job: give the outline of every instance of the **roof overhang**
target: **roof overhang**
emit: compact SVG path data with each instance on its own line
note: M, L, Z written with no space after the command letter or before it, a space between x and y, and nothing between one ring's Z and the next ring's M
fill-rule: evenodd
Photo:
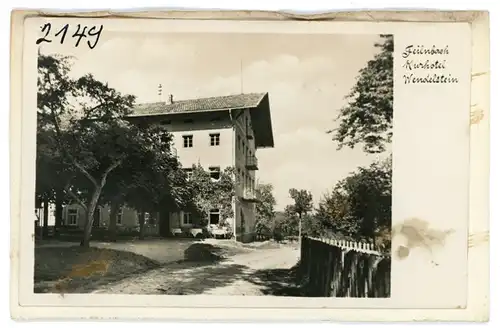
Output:
M262 99L257 107L250 109L250 113L252 122L252 126L254 131L255 137L255 148L270 148L274 147L274 140L270 110L269 95L266 93Z
M153 123L159 123L165 120L172 120L195 119L209 119L219 117L221 118L230 117L229 110L225 109L215 109L213 110L205 110L195 111L179 112L150 114L132 115L126 117L131 121Z

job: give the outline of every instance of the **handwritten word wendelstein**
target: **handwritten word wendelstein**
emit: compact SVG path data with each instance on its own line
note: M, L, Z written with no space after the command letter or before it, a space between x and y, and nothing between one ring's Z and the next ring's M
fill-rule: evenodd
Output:
M405 48L405 50L402 54L402 58L407 58L412 55L449 55L449 50L447 45L443 48L436 47L434 44L432 47L425 47L422 45L413 46L415 45L410 45Z
M87 44L90 49L94 49L100 39L101 33L103 29L103 25L90 27L85 25L82 28L81 24L77 24L76 29L71 36L75 43L75 47L79 47L82 38L87 38ZM51 30L52 26L51 23L47 23L40 27L41 31L44 35L36 40L36 45L43 43L43 42L50 43L52 42L51 35ZM53 37L59 40L60 44L64 44L69 30L70 30L70 24L66 24L55 33L54 32Z

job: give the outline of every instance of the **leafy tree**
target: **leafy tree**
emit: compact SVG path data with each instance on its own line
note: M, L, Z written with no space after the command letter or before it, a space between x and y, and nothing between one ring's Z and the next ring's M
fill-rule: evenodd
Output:
M272 233L273 225L275 214L274 206L276 205L276 201L273 192L273 184L258 184L256 188L256 194L259 201L256 206L256 234L268 235Z
M347 194L343 189L343 185L340 181L331 193L326 195L321 199L315 216L324 228L323 234L329 234L342 239L349 239L349 237L356 235L359 229L358 221L354 220L350 215L349 198Z
M311 213L306 213L302 218L302 233L305 235L315 237L320 237L325 235L325 228L322 223L318 218L317 216Z
M190 196L187 186L186 178L177 159L171 149L172 136L163 126L157 125L141 126L137 133L139 142L143 144L144 148L137 152L129 153L126 161L116 169L104 189L102 195L102 202L111 204L110 213L109 236L112 241L116 236L116 218L119 208L126 204L139 212L140 239L144 238L144 212L153 213L160 211L164 205L171 209L178 208L187 202ZM137 169L142 167L147 169Z
M285 211L278 211L275 213L275 217L272 223L271 229L274 240L278 242L282 241L285 236L289 236L291 230L292 232L293 230L292 226L294 225L293 221L295 220L295 216L289 214L291 213L285 209Z
M303 189L299 190L293 188L289 190L290 197L294 200L294 204L286 208L285 212L289 211L289 212L298 216L298 235L300 240L302 233L302 217L313 209L312 194L308 191Z
M275 240L279 241L285 236L293 238L297 238L299 231L299 224L301 228L301 232L309 236L320 236L322 231L322 227L315 216L310 213L303 213L300 222L299 220L299 216L294 209L294 205L287 205L283 212L277 212L271 226Z
M192 209L193 212L197 214L193 219L198 220L197 224L204 226L208 225L210 211L214 209L219 209L220 213L220 217L219 226L229 226L228 218L234 217L233 204L233 198L235 194L235 190L234 169L230 167L226 168L220 172L218 179L212 178L209 172L205 171L201 165L197 164L192 166L192 174L189 179L188 184L192 200L186 207Z
M66 59L48 56L39 55L39 68L38 103L40 120L46 122L47 131L52 131L45 143L60 158L66 173L65 178L65 192L86 211L86 220L81 245L88 248L96 206L104 201L103 192L109 180L114 182L116 191L118 182L125 180L125 184L131 181L127 174L137 179L136 182L140 183L152 176L158 180L160 170L165 170L164 166L154 166L144 165L152 162L156 165L159 147L169 160L166 165L177 165L176 160L169 150L170 145L167 133L161 133L158 129L151 127L145 129L129 122L127 116L134 101L134 96L121 94L106 84L99 81L89 74L75 80L68 78L69 66ZM175 198L175 188L169 188L170 195ZM153 204L159 201L155 198L147 200ZM119 177L112 177L120 171ZM150 198L154 193L148 193ZM148 185L149 190L154 190Z
M333 140L337 142L340 149L345 146L352 148L358 144L362 144L365 152L372 153L384 152L386 148L386 143L390 143L392 138L393 96L393 57L394 43L392 35L381 35L382 42L374 45L381 50L360 72L355 84L346 98L348 102L346 106L342 108L337 119L340 123L338 128L327 132L333 133Z
M55 145L56 138L53 121L53 112L59 116L63 115L69 105L68 98L72 93L74 85L68 74L70 66L70 57L38 55L38 81L37 104L37 139L36 168L37 172L36 181L36 202L38 207L44 204L44 230L47 234L48 202L55 202L56 211L55 216L55 231L57 235L62 222L62 204L67 201L67 196L63 190L71 170L64 162L64 158Z
M377 235L390 229L391 221L392 167L392 156L380 162L376 162L367 167L361 167L337 184L332 192L321 199L316 215L324 227L342 236L350 237L358 240L362 239L372 242L376 241Z
M43 235L46 236L48 232L48 210L49 202L54 201L55 191L56 191L58 178L54 173L56 172L51 170L52 167L56 167L57 162L54 154L51 153L49 147L44 147L44 143L39 143L36 154L36 168L37 172L44 172L36 178L35 199L36 208L43 208ZM37 139L38 142L44 139L46 132L39 128Z
M80 105L72 111L71 115L65 127L54 112L54 123L59 147L64 154L67 161L74 169L74 175L72 180L68 181L67 190L71 197L85 209L87 213L82 242L82 246L88 247L91 233L95 210L109 174L126 161L129 154L140 152L144 147L140 139L141 135L138 129L123 119L132 105L134 97L130 96L123 96L105 84L95 80L91 74L76 80L75 93L76 97L75 102ZM72 186L82 190L78 196L71 188Z

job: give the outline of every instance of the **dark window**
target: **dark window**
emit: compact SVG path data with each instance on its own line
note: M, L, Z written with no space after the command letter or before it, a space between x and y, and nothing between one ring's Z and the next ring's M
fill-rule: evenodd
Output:
M78 209L74 208L70 208L69 210L68 208L68 220L67 218L68 225L77 225L78 221Z
M210 134L210 145L213 146L219 146L220 144L220 134L218 133L214 134Z
M193 123L193 120L191 119L188 119L184 120L184 123Z
M218 209L212 209L210 212L210 224L214 224L214 225L219 223L220 217L220 210Z
M171 120L165 120L161 122L162 124L167 125L171 124Z
M119 225L121 225L123 221L123 207L122 207L118 210L117 214L116 223Z
M182 218L183 220L183 224L185 225L189 225L193 223L191 213L187 212L183 212Z
M211 178L215 180L219 180L220 178L220 167L209 167L209 170Z
M193 146L193 136L191 135L185 135L187 136L183 136L183 147L186 148L192 148Z

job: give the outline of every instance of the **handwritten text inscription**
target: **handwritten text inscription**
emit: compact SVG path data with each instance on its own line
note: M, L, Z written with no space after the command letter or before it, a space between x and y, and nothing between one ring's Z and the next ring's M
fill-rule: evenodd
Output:
M103 29L103 25L97 26L89 26L78 24L74 27L69 24L65 24L62 28L57 29L53 32L51 23L46 23L40 27L43 36L37 39L36 42L37 45L43 43L50 43L54 40L55 41L59 41L62 45L70 39L74 42L74 46L76 47L80 46L82 39L87 39L86 43L90 49L94 49L98 43Z
M458 78L449 72L447 70L447 58L450 53L448 45L440 47L433 45L429 47L422 45L408 45L402 53L402 57L404 61L402 66L405 70L403 77L404 84L455 84L459 82Z

